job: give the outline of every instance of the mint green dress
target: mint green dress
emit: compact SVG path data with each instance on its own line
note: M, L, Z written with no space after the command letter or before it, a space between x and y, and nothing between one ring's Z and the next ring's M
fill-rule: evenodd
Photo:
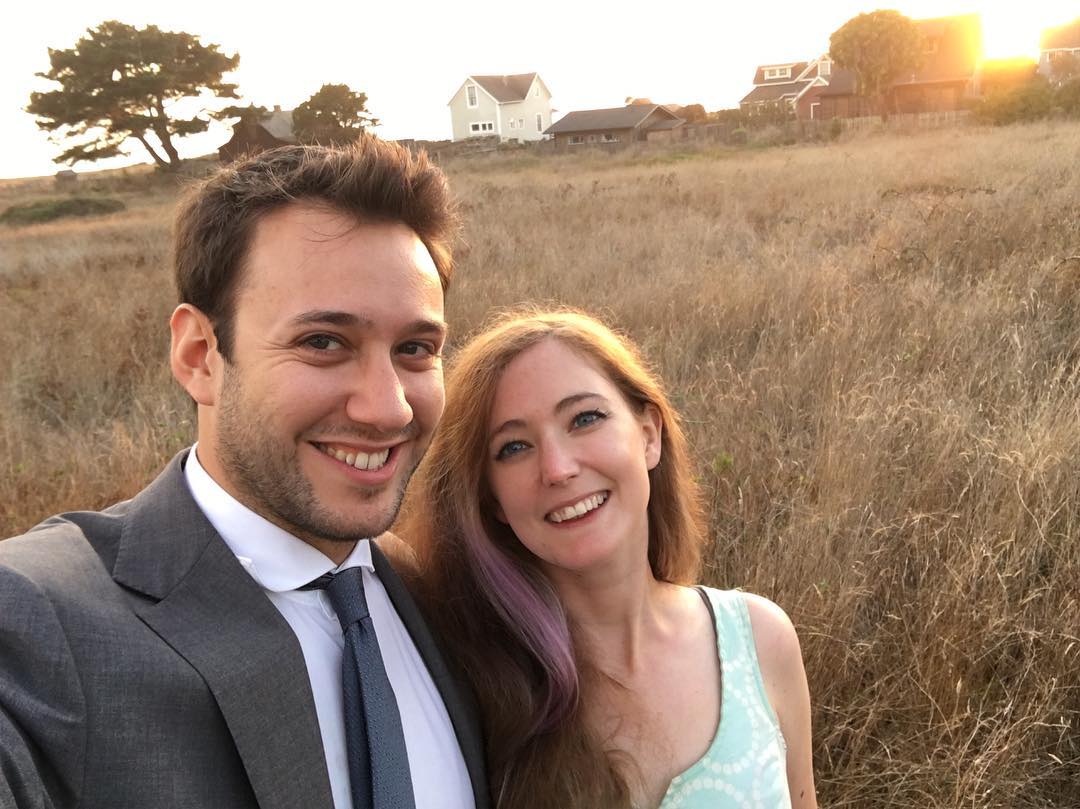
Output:
M743 593L700 587L714 616L722 674L722 699L720 723L712 744L700 760L673 779L659 809L790 809L791 803L786 774L786 746L774 712L767 698L755 648L747 606Z

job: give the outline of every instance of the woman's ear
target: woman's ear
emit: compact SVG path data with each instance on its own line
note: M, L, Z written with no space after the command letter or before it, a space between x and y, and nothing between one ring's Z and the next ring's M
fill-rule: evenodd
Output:
M658 465L661 459L661 452L663 425L663 419L659 409L651 402L645 404L640 419L643 437L646 464L650 471Z
M497 520L505 525L509 525L508 521L506 518L505 513L498 502L496 500L494 503L494 515Z

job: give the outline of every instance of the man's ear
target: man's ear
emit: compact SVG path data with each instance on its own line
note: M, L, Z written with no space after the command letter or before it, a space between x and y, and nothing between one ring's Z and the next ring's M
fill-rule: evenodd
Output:
M211 406L215 404L220 376L222 371L222 359L217 350L217 340L210 320L200 309L185 303L175 309L170 320L171 340L170 358L172 374L198 405Z
M663 425L663 419L659 409L652 402L646 403L640 418L644 442L645 458L647 467L650 471L658 465L661 459L661 452Z

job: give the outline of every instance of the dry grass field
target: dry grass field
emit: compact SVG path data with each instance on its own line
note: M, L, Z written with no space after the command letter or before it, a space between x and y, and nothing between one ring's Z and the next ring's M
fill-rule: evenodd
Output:
M964 129L900 136L869 136L822 146L704 152L653 151L459 162L446 167L468 217L461 265L447 304L457 340L479 325L491 308L535 300L580 305L604 316L642 342L684 412L712 510L708 582L757 590L785 606L800 630L814 700L815 762L823 807L1080 807L1080 126L1043 124L995 130ZM14 533L59 510L103 505L133 493L193 437L192 410L166 372L167 318L174 300L166 267L171 193L128 193L128 212L91 220L0 230L0 536ZM0 188L0 207L26 192Z

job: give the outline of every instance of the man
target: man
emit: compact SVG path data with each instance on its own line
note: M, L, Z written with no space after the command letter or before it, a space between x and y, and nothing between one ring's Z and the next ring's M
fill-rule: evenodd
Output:
M418 612L375 542L396 516L406 483L428 444L442 409L443 293L453 269L450 246L455 222L443 176L426 161L390 144L367 138L350 150L286 147L223 170L189 194L177 215L174 266L181 303L172 315L171 371L198 406L197 445L176 457L146 490L106 511L62 514L0 545L0 807L131 807L233 807L346 809L355 805L465 808L489 806L475 714L453 682ZM374 634L352 638L335 583L358 580ZM408 761L382 762L392 748ZM379 789L408 797L380 798Z

